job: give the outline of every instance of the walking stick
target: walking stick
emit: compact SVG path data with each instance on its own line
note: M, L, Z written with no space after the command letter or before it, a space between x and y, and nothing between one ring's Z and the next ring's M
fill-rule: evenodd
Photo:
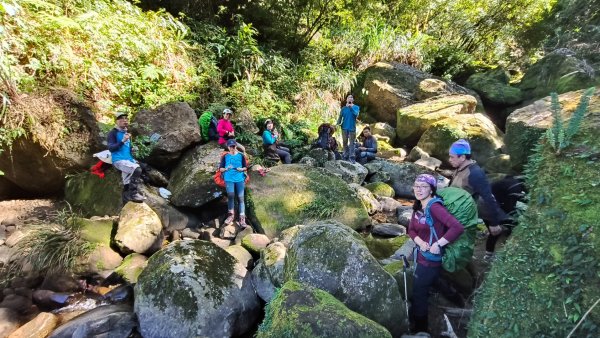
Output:
M403 269L404 289L405 296L404 298L405 302L406 316L406 321L408 326L410 327L409 314L408 304L407 285L406 270L409 265L407 257L404 255L399 256L402 258L403 264Z

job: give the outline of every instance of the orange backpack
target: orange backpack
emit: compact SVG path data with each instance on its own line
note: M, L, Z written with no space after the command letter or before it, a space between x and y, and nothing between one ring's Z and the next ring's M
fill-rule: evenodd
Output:
M227 185L226 184L223 178L223 172L221 172L218 167L213 178L214 182L220 187L224 187ZM244 156L246 163L246 168L250 167L249 166L249 162L248 158L244 153L243 157ZM229 152L225 151L221 153L221 158L219 162L220 163L225 155L229 154ZM246 185L249 181L250 177L246 172L245 175L245 183Z

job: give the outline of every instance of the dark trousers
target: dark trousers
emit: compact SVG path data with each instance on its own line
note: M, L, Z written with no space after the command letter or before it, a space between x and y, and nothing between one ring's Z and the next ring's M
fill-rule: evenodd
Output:
M484 222L486 224L489 233L486 242L486 251L489 252L494 252L496 244L501 235L505 232L508 237L510 235L512 231L512 227L508 227L508 231L502 232L497 235L492 235L490 230L489 228L489 224L485 219Z
M438 280L442 268L441 266L435 267L428 267L417 263L414 275L413 292L411 303L411 314L415 319L420 318L427 317L428 313L428 306L429 290Z
M276 150L275 151L280 158L283 163L286 164L290 164L291 162L291 154L289 148L288 148L281 146L277 146Z

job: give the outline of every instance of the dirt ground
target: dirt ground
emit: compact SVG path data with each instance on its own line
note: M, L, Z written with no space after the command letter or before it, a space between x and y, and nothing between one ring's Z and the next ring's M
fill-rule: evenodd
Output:
M50 220L55 216L57 211L68 206L64 201L48 199L36 199L34 200L12 200L0 201L0 223L5 226L16 225L18 226L28 224L39 222L40 220L45 221Z

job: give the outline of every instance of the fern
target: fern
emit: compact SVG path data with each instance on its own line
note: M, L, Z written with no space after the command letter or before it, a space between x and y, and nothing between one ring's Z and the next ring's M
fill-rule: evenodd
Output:
M566 139L570 140L577 132L585 114L589 106L589 102L595 91L595 87L590 87L592 88L587 89L581 98L579 103L569 122L566 132Z

